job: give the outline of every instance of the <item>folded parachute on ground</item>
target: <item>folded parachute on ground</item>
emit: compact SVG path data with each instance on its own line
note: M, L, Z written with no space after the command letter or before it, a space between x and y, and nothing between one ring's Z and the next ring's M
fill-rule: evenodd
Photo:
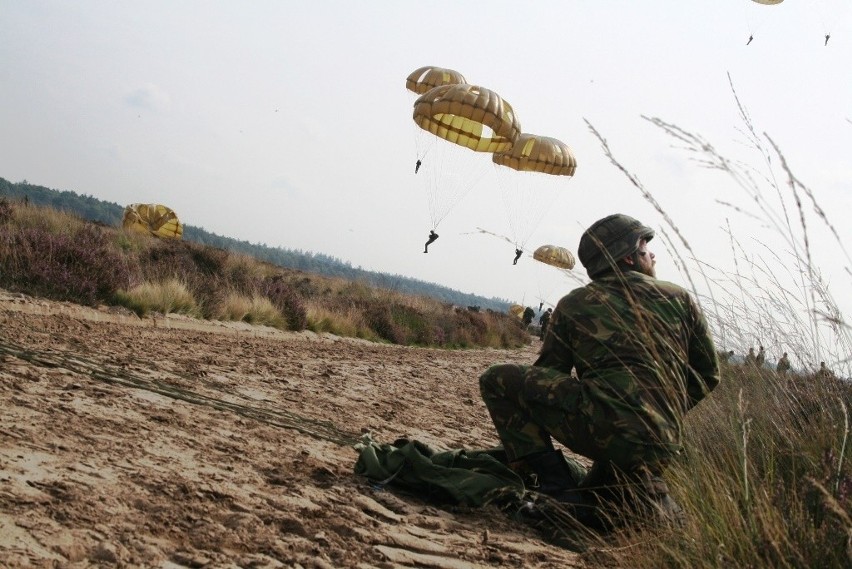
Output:
M467 84L455 84L435 87L421 95L414 104L413 120L422 129L446 141L480 152L505 152L511 149L521 130L520 124L510 104L502 99L497 93L483 87Z
M543 245L534 250L533 258L539 262L562 269L570 270L574 267L576 262L572 253L567 249L563 247L552 245Z
M183 232L182 225L174 211L166 206L159 204L130 204L125 209L122 224L126 229L156 236L156 237L180 239Z
M406 88L414 93L421 94L425 93L433 88L440 86L458 84L466 84L467 82L464 76L455 70L430 66L424 66L416 70L409 75L406 80Z

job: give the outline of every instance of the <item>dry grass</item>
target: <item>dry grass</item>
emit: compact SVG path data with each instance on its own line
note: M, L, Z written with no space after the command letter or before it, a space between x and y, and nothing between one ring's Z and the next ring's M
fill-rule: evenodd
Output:
M241 321L253 324L283 328L285 323L284 317L269 299L255 294L251 295L246 295L236 292L229 292L213 308L211 312L215 319L227 321Z
M247 256L178 240L162 240L117 228L101 227L52 209L0 200L0 287L40 296L87 304L107 303L127 306L139 314L180 312L194 317L242 321L296 331L305 329L400 344L452 347L517 347L531 342L528 332L510 315L468 312L426 297L410 296L338 278L330 278L283 269Z
M766 133L760 135L734 92L746 137L762 159L758 168L726 159L704 138L659 119L648 119L687 152L692 161L725 174L745 194L747 207L719 201L734 214L773 229L777 235L772 247L759 242L744 244L726 221L734 266L733 272L700 261L676 223L650 191L612 153L603 138L591 127L612 162L660 214L666 227L661 233L664 243L705 309L720 348L743 352L759 343L771 348L770 359L789 351L796 372L784 376L767 369L723 364L721 385L686 418L685 451L665 474L673 494L688 514L684 528L646 528L634 524L610 537L608 546L594 545L595 550L613 555L615 565L642 568L675 567L852 567L852 471L848 462L849 408L852 401L852 381L822 377L814 373L819 361L825 361L844 377L850 377L850 329L813 261L811 233L815 219L836 237L837 260L850 259L827 215L817 202L815 193L793 174L780 149ZM703 293L695 283L703 282Z
M137 285L126 291L117 291L115 299L116 303L131 309L139 315L144 316L152 312L158 312L163 314L178 313L200 318L201 312L195 298L183 282L173 278L162 282L147 282Z

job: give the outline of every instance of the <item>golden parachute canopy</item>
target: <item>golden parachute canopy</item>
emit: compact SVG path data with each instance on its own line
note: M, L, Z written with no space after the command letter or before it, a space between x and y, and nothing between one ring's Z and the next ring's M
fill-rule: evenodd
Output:
M775 5L779 4L784 0L754 0L752 1L759 4L768 5Z
M510 104L504 100L495 92L480 86L464 84L438 86L421 95L414 104L413 120L422 129L452 143L480 152L505 152L510 149L521 131L520 124Z
M131 204L125 208L122 225L126 229L156 236L157 237L178 239L182 237L183 227L176 214L172 209L160 204Z
M424 66L416 70L409 75L406 80L406 88L411 91L418 94L422 94L438 86L458 84L466 84L467 82L464 76L455 70L438 67L428 66Z
M542 245L535 250L533 254L534 259L548 265L563 269L572 270L576 262L572 253L567 249L563 247L552 245Z
M492 161L496 164L508 167L520 171L539 172L552 175L573 176L576 170L577 162L571 149L563 142L555 138L525 133L521 133L515 141L514 145L507 151L494 153Z
M523 314L525 310L524 306L515 304L509 307L508 313L518 318L519 319L523 319Z

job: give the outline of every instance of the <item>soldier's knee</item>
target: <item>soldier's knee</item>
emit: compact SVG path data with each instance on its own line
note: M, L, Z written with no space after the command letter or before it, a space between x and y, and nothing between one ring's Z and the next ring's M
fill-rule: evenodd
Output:
M479 378L480 391L482 395L502 393L504 391L506 378L516 375L518 366L514 364L500 364L489 367Z
M498 386L499 374L496 369L500 366L491 366L481 375L479 379L480 393L483 395L494 393L496 387Z

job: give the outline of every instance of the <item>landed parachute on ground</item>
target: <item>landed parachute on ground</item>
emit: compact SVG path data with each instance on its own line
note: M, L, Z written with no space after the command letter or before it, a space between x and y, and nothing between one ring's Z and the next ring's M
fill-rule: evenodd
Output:
M511 305L508 309L508 313L518 318L518 319L522 319L525 308L524 306L515 304L516 305Z
M543 245L534 250L533 258L542 263L561 269L572 270L576 262L572 253L567 249L563 247L552 245Z
M493 153L492 160L496 169L503 202L511 234L511 240L517 248L523 248L552 206L565 184L575 173L577 166L576 158L568 145L556 138L526 133L521 133L510 150Z
M122 224L125 229L169 239L177 239L181 238L183 231L182 225L174 211L166 206L159 204L130 204L125 209Z
M467 82L464 76L455 70L438 67L428 66L424 66L416 70L409 75L406 80L406 88L411 91L418 94L422 94L436 87L440 86L456 84L466 84Z

